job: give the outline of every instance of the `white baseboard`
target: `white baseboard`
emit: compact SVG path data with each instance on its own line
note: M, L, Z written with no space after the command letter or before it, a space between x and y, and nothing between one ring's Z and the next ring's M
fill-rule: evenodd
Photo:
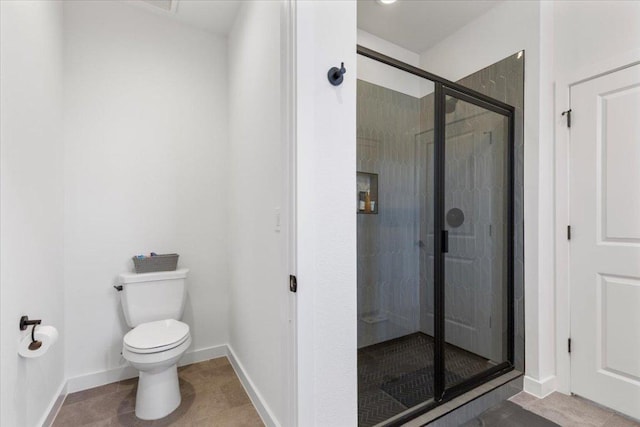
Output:
M119 381L136 377L139 373L136 369L130 366L122 366L117 368L74 377L67 380L67 393L71 393L84 390ZM187 365L225 356L227 355L227 345L214 346L187 352L180 360L179 366Z
M226 344L209 347L188 352L182 357L179 363L179 366L183 366L218 358L227 356L228 352L228 348Z
M68 384L64 380L60 385L57 391L52 400L48 406L42 417L37 425L44 427L48 427L52 426L54 420L62 405L67 394L66 385Z
M535 396L539 398L543 398L547 396L556 390L556 376L550 376L546 378L541 380L537 380L529 376L525 376L523 384L524 391Z
M123 366L114 369L106 370L69 378L67 382L67 392L72 393L116 382L134 377L138 375L138 371L130 366Z
M228 352L228 357L230 362L251 400L254 406L257 410L262 420L267 427L281 427L273 413L247 374L230 345L227 346Z

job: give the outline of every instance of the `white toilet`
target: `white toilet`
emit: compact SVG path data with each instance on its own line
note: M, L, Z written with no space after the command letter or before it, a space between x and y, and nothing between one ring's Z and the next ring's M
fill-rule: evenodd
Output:
M153 420L163 418L175 410L181 402L177 370L177 363L191 344L190 326L180 321L183 313L186 296L186 280L188 269L180 269L175 271L138 274L128 273L119 275L119 283L122 287L121 300L126 322L133 329L124 336L122 355L134 367L140 371L135 412L137 417L144 420Z

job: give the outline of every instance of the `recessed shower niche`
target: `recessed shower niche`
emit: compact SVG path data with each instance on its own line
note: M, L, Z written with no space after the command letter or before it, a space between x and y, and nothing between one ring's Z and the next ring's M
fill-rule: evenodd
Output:
M357 212L360 214L377 214L379 206L378 191L378 174L365 172L357 172Z
M497 376L522 367L522 246L521 161L522 156L521 133L523 55L514 55L463 80L468 87L451 82L360 46L357 91L357 193L358 213L364 213L367 192L373 201L373 176L376 180L376 220L364 215L357 215L358 279L358 336L359 426L401 424Z

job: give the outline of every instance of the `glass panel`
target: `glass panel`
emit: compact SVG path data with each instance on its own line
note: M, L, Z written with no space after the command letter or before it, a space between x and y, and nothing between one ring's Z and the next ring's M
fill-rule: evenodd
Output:
M507 301L508 175L508 118L457 98L446 96L444 207L444 227L449 237L448 253L444 256L445 272L444 279L445 309L445 387L449 388L502 362L507 361Z
M357 186L354 190L354 210L357 214L358 370L359 392L359 426L375 425L408 409L431 399L434 395L433 348L433 157L434 85L429 81L364 57L359 57L357 91L357 172Z

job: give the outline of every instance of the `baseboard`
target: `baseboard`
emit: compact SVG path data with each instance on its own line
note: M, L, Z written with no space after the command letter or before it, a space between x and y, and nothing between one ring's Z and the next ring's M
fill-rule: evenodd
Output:
M226 347L228 351L227 355L230 362L254 406L257 410L262 420L267 427L281 427L273 413L253 383L240 362L239 361L230 345Z
M529 376L525 376L524 381L524 391L535 396L539 398L543 398L547 396L556 390L556 376L550 376L542 380L537 380Z
M108 384L135 377L139 373L132 366L122 366L121 367L115 368L109 370L96 372L74 377L68 379L67 386L67 393L73 393Z
M63 381L59 387L51 402L47 408L40 421L37 425L44 427L48 427L52 426L54 420L63 404L65 398L67 394L67 382Z
M228 353L226 344L209 347L188 352L182 357L179 363L179 366L183 366L218 358L227 356Z
M112 369L79 376L68 379L67 384L67 393L71 393L84 390L119 381L136 377L139 371L130 366L122 366L117 368ZM187 352L180 360L179 366L187 365L225 356L227 355L227 345L214 346Z

